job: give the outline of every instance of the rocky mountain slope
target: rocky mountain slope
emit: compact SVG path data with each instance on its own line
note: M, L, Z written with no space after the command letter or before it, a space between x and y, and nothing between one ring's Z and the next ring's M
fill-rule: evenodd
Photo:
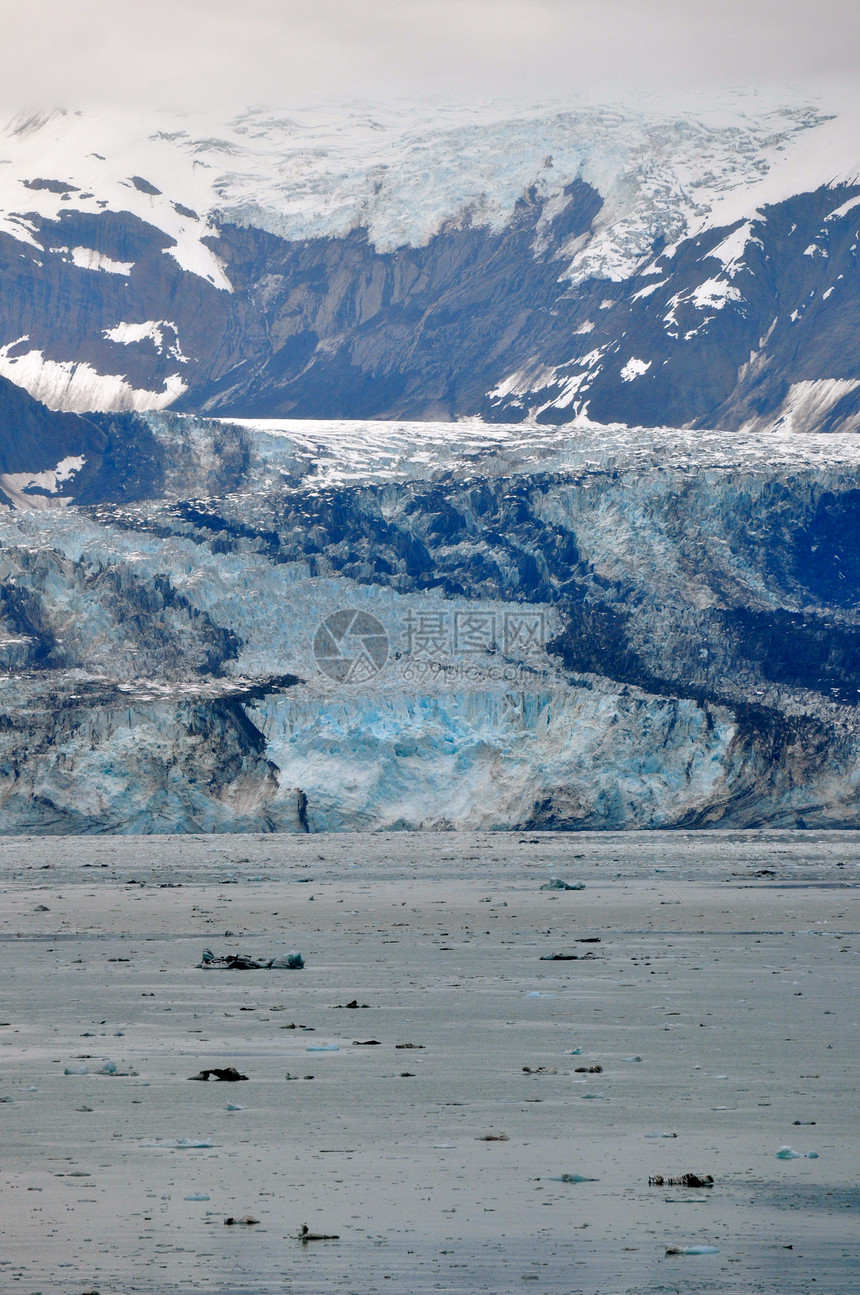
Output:
M474 424L300 423L237 426L155 413L132 416L149 429L154 445L218 446L208 465L208 492L121 502L114 481L99 503L61 505L70 496L44 492L40 509L7 508L0 517L0 829L19 832L509 828L579 829L690 826L857 826L860 821L860 584L857 571L860 443L853 435L769 437L620 428L537 429Z
M129 120L71 113L21 117L0 138L0 374L56 410L112 413L166 408L232 417L456 419L562 424L578 417L633 425L854 431L860 420L860 373L854 341L859 313L860 164L856 112L803 105L769 109L743 98L685 116L598 107L344 110L286 115L252 112L228 124L186 119Z

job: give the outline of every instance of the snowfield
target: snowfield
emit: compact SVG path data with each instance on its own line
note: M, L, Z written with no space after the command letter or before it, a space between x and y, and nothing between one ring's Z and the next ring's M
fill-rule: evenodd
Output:
M38 248L27 221L30 212L55 221L64 211L127 211L152 224L174 240L168 252L184 269L229 292L229 275L204 240L224 222L251 225L291 239L343 235L362 225L379 251L424 244L450 220L502 228L527 190L562 201L565 185L582 178L606 199L593 240L584 249L572 249L563 272L573 283L593 275L621 280L634 272L658 237L670 245L703 229L752 217L762 204L860 175L858 118L848 107L834 118L815 105L801 104L765 110L742 95L684 117L617 107L489 104L481 107L406 105L370 109L330 107L281 113L250 111L226 123L185 117L61 112L18 116L0 136L0 231ZM77 247L71 253L78 265L125 274L128 268L100 261L96 250Z

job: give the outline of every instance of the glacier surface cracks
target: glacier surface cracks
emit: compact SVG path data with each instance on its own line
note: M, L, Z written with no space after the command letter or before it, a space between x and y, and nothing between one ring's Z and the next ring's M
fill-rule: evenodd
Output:
M855 437L697 433L623 427L488 427L478 424L282 423L237 425L152 413L131 423L178 466L150 499L122 489L121 477L101 475L102 497L57 507L5 509L0 517L0 829L9 832L287 831L490 828L600 829L687 826L858 825L860 645L858 444Z

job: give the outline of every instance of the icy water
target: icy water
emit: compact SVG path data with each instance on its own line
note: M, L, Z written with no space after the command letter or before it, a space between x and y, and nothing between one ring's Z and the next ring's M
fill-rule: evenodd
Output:
M550 834L2 839L0 1107L3 1135L0 1289L56 1295L293 1294L320 1292L558 1292L606 1295L676 1292L847 1292L857 1289L857 1062L858 833ZM301 971L199 969L203 948L267 959L297 948L307 963ZM200 1069L233 1066L249 1080L188 1083ZM689 1173L714 1176L712 1188L648 1183ZM299 1241L301 1224L338 1240ZM554 877L583 889L541 889ZM715 1253L666 1254L693 1245Z

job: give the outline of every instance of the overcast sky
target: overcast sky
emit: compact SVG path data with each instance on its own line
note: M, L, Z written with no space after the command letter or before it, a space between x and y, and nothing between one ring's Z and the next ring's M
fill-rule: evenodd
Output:
M800 85L829 78L860 82L860 0L27 0L1 0L0 101L10 108L87 106L96 102L154 107L298 106L330 98L435 97L481 99L514 94L528 99L576 94L621 95L636 88L682 94L702 86Z

